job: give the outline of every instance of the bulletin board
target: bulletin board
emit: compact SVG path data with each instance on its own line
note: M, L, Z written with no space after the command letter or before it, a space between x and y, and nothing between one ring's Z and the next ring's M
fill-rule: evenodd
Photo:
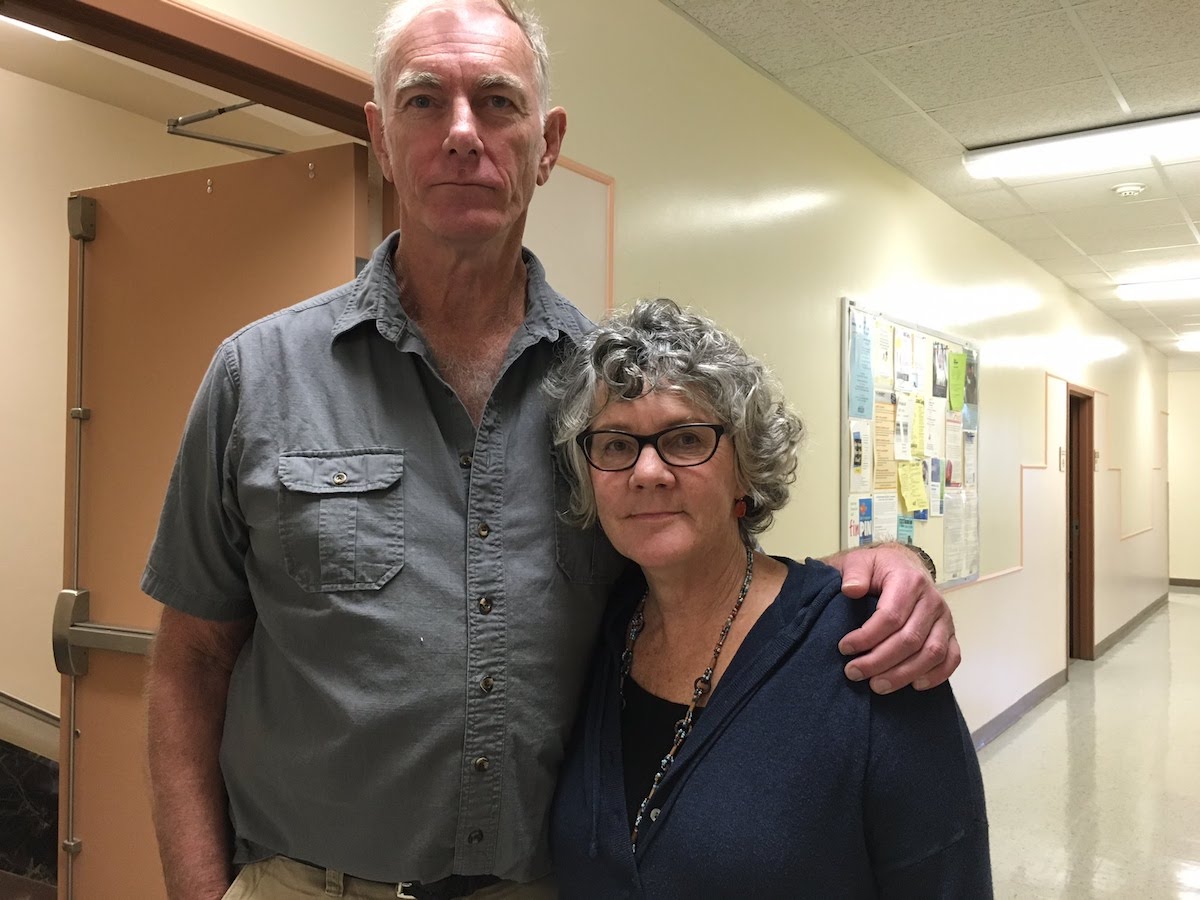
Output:
M980 420L978 348L968 341L873 313L846 299L843 312L843 359L841 479L843 496L841 546L845 548L890 540L921 546L936 563L939 584L944 586L978 579L980 566L978 485Z

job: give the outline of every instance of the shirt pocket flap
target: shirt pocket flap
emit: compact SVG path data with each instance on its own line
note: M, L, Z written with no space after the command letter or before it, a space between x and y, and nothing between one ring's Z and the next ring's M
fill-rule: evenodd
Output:
M389 488L398 482L403 474L404 454L402 450L378 448L374 449L331 451L299 451L282 454L279 458L279 479L288 490L304 493L325 494L358 493Z

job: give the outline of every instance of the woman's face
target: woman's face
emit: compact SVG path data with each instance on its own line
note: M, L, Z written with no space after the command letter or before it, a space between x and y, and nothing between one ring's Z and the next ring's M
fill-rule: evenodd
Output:
M609 473L588 466L600 523L615 548L648 571L703 564L704 560L724 559L732 549L742 546L733 509L736 500L747 492L737 478L734 453L729 435L721 436L714 457L699 466L675 467L663 462L653 445L644 446L633 468ZM662 389L633 400L615 400L609 403L591 424L590 430L616 430L644 436L685 423L714 423L713 418L681 394Z

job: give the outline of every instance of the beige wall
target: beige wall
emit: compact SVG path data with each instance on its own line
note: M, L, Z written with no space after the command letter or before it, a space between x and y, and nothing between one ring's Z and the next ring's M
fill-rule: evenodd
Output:
M1173 463L1170 473L1170 577L1180 579L1200 580L1200 470L1195 464L1200 446L1200 371L1174 371L1168 374L1169 420L1169 453Z
M62 587L63 495L67 397L66 384L69 235L66 228L65 199L71 190L247 158L244 153L167 136L163 125L0 69L0 199L0 321L0 420L5 438L0 444L0 470L9 474L0 502L0 690L57 715L60 683L50 653L50 627L55 596Z
M666 6L654 0L537 0L555 52L555 97L570 110L567 155L617 178L616 298L664 294L707 308L775 366L809 425L812 438L794 501L766 542L771 549L797 555L834 550L839 530L839 297L851 296L886 313L970 338L982 346L980 479L983 580L950 595L967 658L954 682L969 724L978 728L1065 666L1065 484L1055 462L1065 438L1066 381L1099 391L1096 442L1102 454L1097 481L1097 641L1105 637L1166 591L1165 435L1166 375L1164 359L1051 276L885 163L796 99L745 66ZM370 35L383 3L308 5L301 17L283 0L209 0L208 5L359 67L369 66Z

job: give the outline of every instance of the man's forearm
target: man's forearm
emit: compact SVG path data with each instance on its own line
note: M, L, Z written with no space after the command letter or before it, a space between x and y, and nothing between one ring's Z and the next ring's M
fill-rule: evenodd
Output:
M157 658L152 666L148 690L148 742L153 815L170 900L219 900L227 890L232 878L226 792L219 765L219 752L230 672L197 659L181 664L177 656L168 663Z

